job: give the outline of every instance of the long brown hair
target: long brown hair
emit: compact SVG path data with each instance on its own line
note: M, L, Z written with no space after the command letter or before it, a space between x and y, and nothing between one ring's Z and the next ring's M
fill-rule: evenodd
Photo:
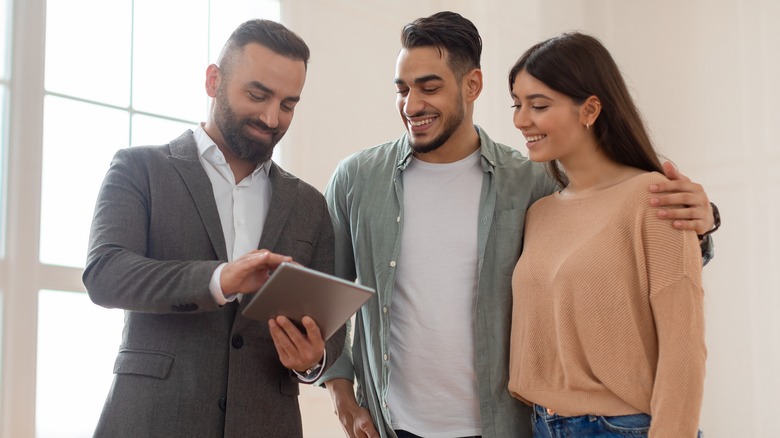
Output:
M595 95L601 103L602 108L599 116L590 129L594 130L596 140L598 145L610 159L616 162L649 171L663 172L661 164L652 144L641 116L628 90L619 68L607 50L599 40L591 36L576 32L563 34L539 43L527 50L514 65L509 74L509 87L511 91L518 74L524 70L550 88L571 98L579 105L589 97ZM559 167L557 161L547 163L548 171L563 187L568 183L568 179Z

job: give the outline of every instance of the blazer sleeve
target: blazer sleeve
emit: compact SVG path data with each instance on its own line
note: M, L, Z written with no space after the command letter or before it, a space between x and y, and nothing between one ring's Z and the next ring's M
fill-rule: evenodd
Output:
M176 313L212 310L219 307L209 292L208 285L212 274L220 263L201 224L199 215L184 184L162 152L148 148L129 148L117 151L106 174L97 199L91 228L87 263L82 279L92 301L104 307L154 313Z
M312 259L312 267L322 272L333 274L334 270L334 232L326 204L322 198L322 208L320 213L324 219L318 234L320 236L315 246L314 253ZM346 325L343 325L326 343L326 361L324 370L329 369L341 354L343 349L346 335Z

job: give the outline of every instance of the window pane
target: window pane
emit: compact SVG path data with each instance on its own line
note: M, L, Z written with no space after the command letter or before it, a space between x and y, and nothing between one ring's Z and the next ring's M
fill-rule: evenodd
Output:
M0 258L5 258L6 228L6 186L6 167L8 128L8 108L9 102L7 101L8 95L6 86L0 85Z
M8 59L10 52L8 45L11 28L8 18L10 15L10 3L6 0L0 0L0 80L7 79L9 74L8 69Z
M4 258L5 254L6 208L5 210L6 176L6 166L8 127L8 117L7 86L4 82L8 80L10 73L9 59L11 50L10 49L10 4L7 0L0 0L0 258ZM2 336L2 332L0 330L0 340Z
M132 124L131 145L135 146L146 145L155 145L164 144L180 136L185 130L190 129L194 130L197 126L194 124L177 122L155 117L151 117L142 115L134 115Z
M6 221L5 206L5 165L7 129L7 121L6 86L0 82L0 258L5 259L5 225ZM10 4L5 0L0 0L0 81L5 81L8 77L8 64L7 59L10 53L8 45L9 41L10 26L8 21ZM3 319L4 311L3 305L4 299L4 290L0 288L0 390L4 386L2 380L3 371L2 367L3 359L3 331L4 323ZM2 399L0 399L0 412L2 412ZM0 260L0 264L5 264L4 260Z
M45 88L49 91L124 107L128 107L130 95L131 0L47 0Z
M83 267L85 263L90 224L98 191L114 153L117 149L128 145L129 131L129 118L126 112L47 95L44 102L43 169L41 212L41 234L40 259L42 263L78 267Z
M199 121L205 119L207 104L205 89L205 74L208 63L208 0L170 0L163 2L156 0L135 0L134 30L133 107L140 111L161 114L187 120ZM176 21L174 30L171 23L174 16ZM181 15L186 10L186 19Z
M104 309L93 304L85 293L50 291L39 292L38 324L36 406L36 438L88 437L92 434L113 379L112 370L120 342L123 323L123 311L115 309Z

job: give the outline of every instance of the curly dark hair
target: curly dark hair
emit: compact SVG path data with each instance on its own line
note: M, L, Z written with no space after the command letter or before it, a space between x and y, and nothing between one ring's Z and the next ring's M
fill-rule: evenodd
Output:
M424 18L419 18L403 27L401 35L401 41L402 47L408 49L422 47L436 47L441 54L444 49L448 55L448 65L457 78L461 79L466 73L475 68L480 68L480 63L482 48L482 40L477 29L472 22L455 12L443 11Z

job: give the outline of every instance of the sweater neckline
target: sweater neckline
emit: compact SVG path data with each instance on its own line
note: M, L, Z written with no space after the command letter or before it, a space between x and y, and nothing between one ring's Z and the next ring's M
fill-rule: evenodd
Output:
M563 195L560 190L553 193L555 198L562 201L573 201L591 199L598 197L604 196L635 183L640 179L644 178L648 178L652 175L661 175L657 172L654 171L650 172L646 172L640 173L618 183L600 190L580 195Z

